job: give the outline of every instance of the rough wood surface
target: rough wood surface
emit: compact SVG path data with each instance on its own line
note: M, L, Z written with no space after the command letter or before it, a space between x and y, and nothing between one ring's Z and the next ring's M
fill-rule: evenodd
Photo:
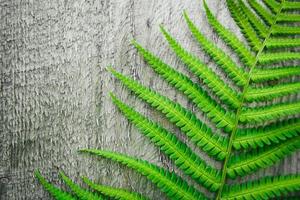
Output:
M209 62L191 36L182 16L182 11L185 9L203 32L210 36L218 45L225 47L208 26L201 1L173 0L83 0L72 1L66 0L49 1L12 0L0 0L0 50L1 86L0 99L1 105L0 132L0 199L50 199L33 177L33 170L40 169L46 177L56 184L61 184L57 176L58 169L62 169L75 180L79 181L80 175L85 175L98 182L128 188L142 193L154 199L165 199L165 196L143 177L121 165L105 160L99 160L78 154L76 150L88 147L115 150L143 158L171 169L173 164L164 156L123 117L112 104L108 94L111 90L125 101L177 133L177 129L161 117L159 113L154 111L131 95L127 90L106 71L106 67L110 65L174 99L191 109L197 111L183 96L170 87L147 66L129 42L134 38L177 69L190 75L168 47L159 29L159 24L163 24L184 46ZM261 171L251 178L267 174L282 174L300 172L300 153L295 153L270 169ZM234 22L230 17L224 1L208 1L209 6L223 24L241 36ZM209 163L219 165L206 157ZM198 116L207 121L200 112Z

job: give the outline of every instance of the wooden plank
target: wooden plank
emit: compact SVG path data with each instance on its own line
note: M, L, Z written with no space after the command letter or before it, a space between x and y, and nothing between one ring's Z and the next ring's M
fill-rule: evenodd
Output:
M164 199L165 196L144 178L127 168L106 160L97 160L77 153L78 149L89 147L114 150L134 155L172 169L172 163L164 156L124 118L111 102L108 93L112 91L123 100L175 132L181 137L178 130L164 119L159 113L154 111L131 95L127 90L106 71L106 66L111 65L118 70L134 78L181 103L192 110L198 111L184 96L170 87L147 66L130 43L131 38L135 39L171 65L185 73L191 75L171 51L159 30L159 24L163 24L184 46L208 62L210 61L199 48L189 32L182 16L182 11L186 10L201 30L222 47L229 51L208 26L201 1L169 0L162 1L156 0L125 0L61 1L20 1L0 0L0 41L1 88L0 177L0 199L49 199L48 195L34 179L32 174L35 169L40 169L47 178L59 185L61 184L57 177L57 170L61 169L78 182L81 174L105 184L132 189L155 199ZM296 173L300 171L300 153L296 153L272 168L260 171L257 175L248 177L253 178L266 174ZM220 1L208 1L209 6L223 24L241 35L226 9L225 0ZM209 163L220 167L219 163L213 161L200 152ZM202 120L208 121L202 114L197 113Z

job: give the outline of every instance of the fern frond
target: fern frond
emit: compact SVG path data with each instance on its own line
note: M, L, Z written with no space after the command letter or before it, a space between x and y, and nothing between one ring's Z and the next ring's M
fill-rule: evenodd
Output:
M292 47L296 47L300 46L300 39L298 38L271 38L266 41L266 47L271 49L272 48L283 48Z
M162 168L143 160L138 159L125 155L118 153L107 151L88 149L84 149L79 152L88 153L98 156L113 160L125 165L137 171L148 178L151 181L158 186L162 192L166 193L169 198L174 199L197 200L208 199L204 195L191 186L185 181L181 177L177 176L174 172L170 172Z
M280 4L275 0L263 0L263 1L267 7L275 13L276 13L278 12L280 8Z
M254 69L251 76L251 80L254 82L261 82L266 81L275 80L287 77L298 75L300 75L300 67L298 66L292 66L290 67L273 68L269 69Z
M186 13L185 11L184 13L184 17L189 28L191 32L198 42L203 50L223 69L227 74L230 78L232 78L235 83L240 86L244 86L246 84L247 80L247 74L227 55L224 51L217 47L214 43L209 40L204 36L190 19Z
M102 197L101 197L95 193L93 193L80 187L80 186L76 184L68 177L62 172L59 172L59 174L62 179L65 183L74 193L80 200L102 200Z
M299 22L300 20L300 15L298 14L282 13L278 15L277 20L279 22Z
M262 53L259 57L259 62L262 64L267 64L271 63L280 62L291 60L299 60L300 58L300 53L296 52L281 52L277 53L277 52L275 53Z
M189 99L197 105L199 109L206 113L209 118L215 123L217 128L224 128L227 132L231 131L234 125L233 113L228 112L218 105L216 101L211 98L205 91L183 74L177 71L163 62L157 57L145 49L135 41L133 41L134 46L136 47L139 52L154 70L164 78L169 83L179 90L183 92Z
M223 157L223 153L216 154L213 152L226 152L227 139L226 141L225 138L212 133L211 129L205 124L203 123L192 113L178 104L177 104L166 97L159 94L147 88L135 81L117 72L112 69L110 69L113 74L117 78L126 86L135 93L142 99L148 103L153 107L161 112L173 123L178 127L199 147L209 154L214 155L217 159Z
M254 128L242 129L238 129L236 135L235 139L233 143L234 148L240 150L238 149L245 148L243 149L251 148L255 148L259 147L261 148L267 145L275 144L281 142L298 135L300 134L300 120L298 119L289 119L291 120L286 120L280 123L276 123L264 127Z
M246 47L244 43L239 40L234 33L233 33L222 25L216 18L212 13L204 0L204 6L206 13L207 18L209 23L218 34L231 48L238 55L240 59L245 65L249 67L253 65L255 58L251 51Z
M223 80L219 78L220 77L201 61L191 54L184 50L184 48L180 46L174 38L172 38L170 34L161 27L161 29L164 35L169 43L171 47L179 58L185 63L188 68L207 84L209 88L213 90L215 93L221 100L235 108L239 106L240 104L240 99L239 94L228 86Z
M64 191L63 191L57 187L48 182L40 173L37 169L34 173L35 176L46 191L48 191L51 196L57 200L77 200L72 195Z
M289 26L277 25L273 25L272 30L272 34L275 35L293 35L300 34L300 27L298 26Z
M258 31L258 35L262 37L260 38L264 38L263 39L267 37L268 32L268 28L253 12L246 6L242 0L238 0L238 6L241 7L242 10L246 16L253 27L254 29Z
M254 172L258 170L259 169L265 168L271 166L275 163L282 159L284 157L292 153L296 150L300 148L300 136L297 136L289 140L283 142L278 145L276 145L263 149L259 149L257 152L245 153L231 158L228 168L227 173L231 178L234 178L239 175L239 176L243 176Z
M294 82L292 83L286 83L273 86L265 87L261 88L257 88L249 87L245 95L245 99L249 102L256 101L268 100L287 95L300 92L300 82Z
M262 6L255 0L247 0L249 4L258 15L263 19L266 24L270 25L272 24L274 20L274 16L267 10Z
M262 122L270 120L277 119L282 117L300 113L300 102L294 102L292 103L283 103L269 106L265 106L253 108L245 108L243 109L239 119L242 122L254 123L257 122Z
M94 183L86 177L82 177L83 182L85 182L88 186L94 190L99 192L109 197L120 200L147 200L149 199L145 197L138 193L133 192L125 190L125 189L116 188L104 185L96 184Z
M300 9L300 2L296 2L286 1L283 3L283 9L286 10L296 10Z
M233 17L238 26L240 27L241 31L254 51L259 51L260 47L261 47L262 43L259 38L256 34L255 30L252 27L250 23L247 19L247 16L245 15L244 14L240 7L233 1L235 0L226 0L228 7L232 17Z
M184 143L179 140L174 134L169 132L158 124L154 123L136 111L119 100L115 96L111 95L113 101L127 118L146 136L151 139L151 140L157 146L174 161L175 165L185 172L185 174L189 175L197 182L203 185L211 191L215 191L219 188L220 184L221 177L219 171L218 171L210 166L198 156ZM220 152L212 146L205 144L204 148L215 150L211 152L215 155L221 154L218 157L222 159L225 157L227 152ZM212 135L205 136L209 139Z
M227 186L222 197L222 200L255 200L259 199L264 200L271 199L275 197L281 197L286 195L290 192L298 191L300 188L300 175L284 175L286 176L266 177L259 180L247 182L246 183ZM287 197L283 199L289 199ZM297 199L299 198L294 198Z

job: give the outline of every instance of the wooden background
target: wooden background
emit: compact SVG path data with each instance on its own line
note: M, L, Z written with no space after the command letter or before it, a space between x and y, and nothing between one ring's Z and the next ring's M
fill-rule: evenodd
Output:
M165 199L165 195L161 193L143 177L121 165L105 160L101 160L78 154L77 150L83 148L97 148L113 150L140 157L173 170L172 163L164 156L124 118L111 102L108 93L112 91L123 100L175 132L179 133L178 129L163 119L159 113L154 111L135 97L106 71L106 67L109 65L181 103L194 111L198 111L184 96L170 87L147 66L130 43L132 37L174 67L191 76L194 81L198 80L188 72L170 49L159 30L159 24L163 24L186 48L210 63L211 67L216 68L200 49L188 30L182 16L182 11L186 10L190 16L201 29L206 34L230 54L232 54L212 31L206 20L201 0L76 0L37 1L29 0L0 0L0 50L1 84L0 100L1 104L0 133L0 199L49 199L49 195L45 192L33 177L33 171L38 168L49 180L60 185L57 175L59 169L63 170L77 182L82 174L98 182L118 187L130 188L154 199ZM262 170L249 178L253 178L266 174L284 174L300 172L300 153L295 153L268 170ZM207 2L212 11L225 26L234 31L242 38L225 5L225 1L212 0ZM220 167L220 164L205 157L210 164ZM202 114L198 112L200 118L207 121Z

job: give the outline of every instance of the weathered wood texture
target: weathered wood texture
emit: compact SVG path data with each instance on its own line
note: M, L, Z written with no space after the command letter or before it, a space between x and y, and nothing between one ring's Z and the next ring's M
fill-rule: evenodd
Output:
M160 33L158 25L162 23L184 46L209 62L209 60L199 48L189 32L182 16L182 10L186 10L199 27L217 43L231 53L212 31L207 23L201 1L173 0L82 0L72 1L64 0L50 1L44 0L38 1L0 0L0 38L1 94L0 173L0 199L48 199L49 197L33 177L33 170L40 169L46 177L55 183L60 184L57 175L59 169L63 170L74 179L78 181L82 174L102 183L133 189L155 199L166 198L153 185L136 173L118 164L104 160L98 160L77 153L78 149L89 147L114 150L137 156L172 169L172 163L165 157L123 117L111 102L108 94L111 90L125 101L177 133L178 130L145 104L139 101L106 71L106 67L110 65L174 99L191 109L198 111L183 96L170 87L147 66L130 43L131 38L136 38L139 42L178 69L190 75L184 67L171 51ZM282 174L300 172L300 153L296 153L268 170L262 170L251 178L266 174ZM241 35L229 14L224 1L207 1L210 7L224 25ZM206 157L209 163L220 166ZM207 121L200 112L199 117ZM193 75L193 80L197 80Z

